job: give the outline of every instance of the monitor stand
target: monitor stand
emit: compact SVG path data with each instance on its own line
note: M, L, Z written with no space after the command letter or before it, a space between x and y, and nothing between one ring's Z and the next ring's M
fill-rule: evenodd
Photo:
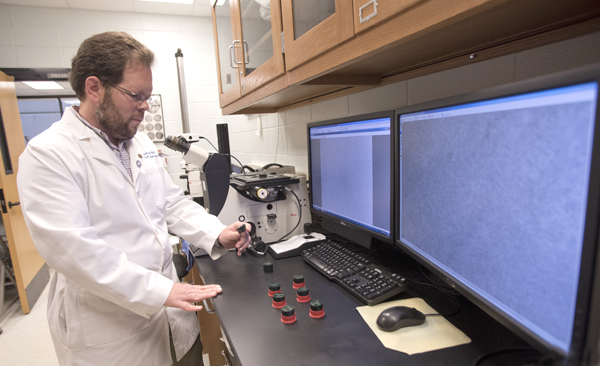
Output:
M325 229L341 236L368 249L372 249L374 243L376 239L369 235L358 231L338 222L329 219L323 218L321 225Z

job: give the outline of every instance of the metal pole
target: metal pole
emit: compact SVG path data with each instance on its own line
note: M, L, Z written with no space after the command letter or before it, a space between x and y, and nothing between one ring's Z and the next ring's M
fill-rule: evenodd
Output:
M186 92L184 71L183 64L183 54L180 47L175 55L177 66L179 85L180 103L181 109L182 121L183 133L190 133L189 118L187 104L187 96Z

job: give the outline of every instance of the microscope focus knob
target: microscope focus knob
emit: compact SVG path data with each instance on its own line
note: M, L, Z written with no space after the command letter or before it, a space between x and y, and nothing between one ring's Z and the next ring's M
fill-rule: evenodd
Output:
M268 191L266 190L267 189L261 188L257 190L256 194L258 198L263 199L264 199L268 197Z

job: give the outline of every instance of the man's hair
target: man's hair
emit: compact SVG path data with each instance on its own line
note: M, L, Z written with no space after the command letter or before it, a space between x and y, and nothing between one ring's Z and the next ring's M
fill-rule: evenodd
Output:
M85 89L85 83L87 78L91 76L97 76L103 83L107 82L116 85L122 81L124 69L130 65L140 64L150 67L154 61L154 56L153 52L130 35L124 32L104 32L90 37L82 42L77 53L73 58L71 64L70 83L77 96L80 100L84 100L86 96Z

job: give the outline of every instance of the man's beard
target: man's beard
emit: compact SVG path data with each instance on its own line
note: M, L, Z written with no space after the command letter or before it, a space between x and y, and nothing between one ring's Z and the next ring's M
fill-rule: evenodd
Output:
M112 99L111 94L108 92L104 94L104 98L102 102L97 108L95 113L101 128L99 128L111 138L121 141L131 139L137 131L136 129L131 130L128 128L130 120L123 117L119 112Z

